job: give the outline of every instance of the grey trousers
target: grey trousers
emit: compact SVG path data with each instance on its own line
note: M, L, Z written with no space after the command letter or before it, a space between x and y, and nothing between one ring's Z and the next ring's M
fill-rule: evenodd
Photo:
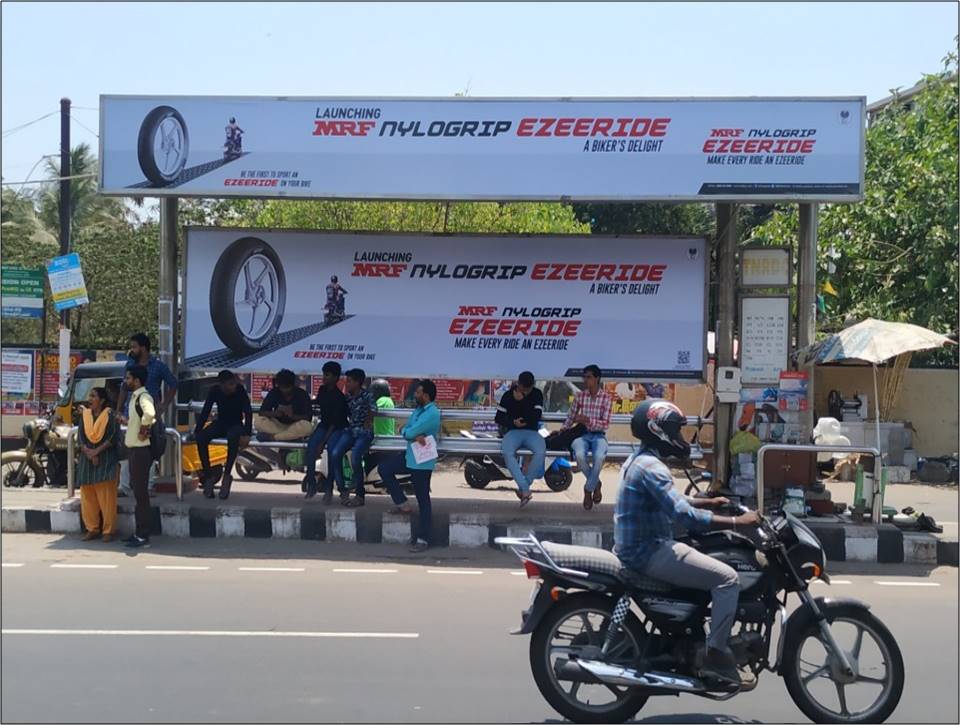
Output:
M699 552L683 543L671 542L660 546L649 559L642 572L648 576L685 588L710 591L712 596L711 623L707 646L729 652L727 643L735 617L740 588L737 572L726 564Z

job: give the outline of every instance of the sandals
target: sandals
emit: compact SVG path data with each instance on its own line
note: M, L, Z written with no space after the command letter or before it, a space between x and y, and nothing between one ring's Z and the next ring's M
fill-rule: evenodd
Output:
M598 482L597 488L593 491L592 500L594 504L600 504L602 501L602 483Z
M533 497L532 493L528 493L524 494L517 493L520 499L520 506L521 508L527 505L531 501Z
M395 506L388 510L388 513L395 515L409 515L413 513L412 507L406 506Z
M589 511L593 508L594 502L594 494L586 489L584 489L584 495L582 505L585 510Z
M351 508L361 507L365 505L364 497L361 496L359 497L356 496L344 502L343 506Z

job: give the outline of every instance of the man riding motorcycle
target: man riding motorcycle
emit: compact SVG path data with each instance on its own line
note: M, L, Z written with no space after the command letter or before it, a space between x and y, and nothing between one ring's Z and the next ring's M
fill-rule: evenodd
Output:
M711 625L701 675L736 683L740 681L735 661L727 643L735 617L740 587L737 572L730 566L675 540L673 530L674 521L695 529L744 527L756 525L759 520L757 513L752 511L733 518L715 514L707 509L720 507L729 503L724 497L688 499L675 490L672 475L663 460L673 458L682 461L689 457L691 447L680 433L687 420L677 406L665 400L647 400L635 410L631 423L632 434L643 444L623 465L621 484L615 510L614 551L625 567L646 576L689 589L709 590L712 596Z

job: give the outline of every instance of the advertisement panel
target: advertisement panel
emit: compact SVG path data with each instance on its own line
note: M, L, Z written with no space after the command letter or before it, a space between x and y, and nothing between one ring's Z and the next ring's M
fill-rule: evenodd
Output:
M8 395L29 396L32 390L33 353L29 351L12 351L2 350L2 395Z
M101 193L126 196L281 197L362 199L562 200L789 200L850 201L862 198L865 98L625 99L325 98L102 96L100 101Z
M73 253L52 259L47 268L51 291L56 311L60 311L86 305L89 301L78 253Z
M0 299L2 299L2 311L0 315L5 318L34 318L39 319L43 318L44 296L43 268L29 268L18 265L3 265L0 269L0 278L3 282L0 286Z
M185 365L194 369L259 371L285 369L316 375L328 359L375 374L402 377L428 376L461 380L513 379L520 370L530 369L540 378L579 378L583 365L599 363L608 378L657 380L702 379L705 357L705 296L707 257L704 238L365 234L227 229L188 229L187 234L184 331ZM443 394L462 401L483 398L483 390L448 387Z

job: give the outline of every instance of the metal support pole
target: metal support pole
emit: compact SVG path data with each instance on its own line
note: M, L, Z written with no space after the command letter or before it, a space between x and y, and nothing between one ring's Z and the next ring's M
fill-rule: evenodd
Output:
M174 375L178 375L177 356L177 338L178 250L177 237L178 199L174 197L165 197L160 199L160 270L158 302L158 356L170 369ZM176 447L169 447L161 462L161 476L173 476L180 466L179 458L175 459ZM175 402L163 413L167 425L176 428L176 407Z
M61 98L60 103L61 113L60 166L59 173L60 177L59 198L58 202L60 246L59 252L61 256L69 254L71 247L71 213L72 209L71 186L70 112L71 104L70 98ZM70 348L70 309L60 312L59 339L59 389L64 391L70 368L69 352Z
M716 205L716 294L717 305L716 328L716 368L732 366L734 361L733 349L736 314L736 291L737 209L735 204L724 203ZM735 409L735 404L721 403L715 399L714 457L715 463L714 479L711 488L720 488L726 486L729 472L729 440L732 433L731 424Z
M816 289L818 213L818 204L799 204L799 247L797 344L800 349L815 343L817 312L817 294ZM814 380L815 366L809 365L802 368L808 373L808 396L810 403L807 411L801 413L801 419L805 432L805 440L812 434L814 419L813 402L815 398Z

